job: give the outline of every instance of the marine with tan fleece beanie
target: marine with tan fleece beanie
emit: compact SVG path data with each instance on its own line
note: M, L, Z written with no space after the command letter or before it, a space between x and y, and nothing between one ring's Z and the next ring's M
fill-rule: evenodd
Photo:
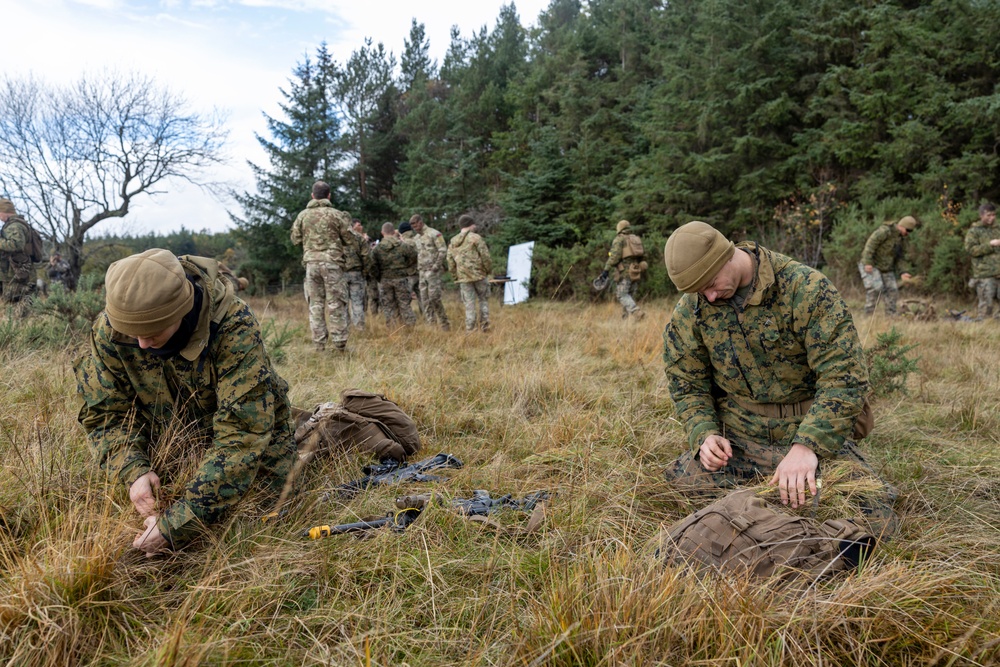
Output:
M150 555L187 544L205 528L223 520L254 488L285 495L296 489L293 471L297 458L285 381L274 370L263 344L259 325L250 308L237 295L216 260L190 256L176 257L166 250L152 249L112 263L106 274L107 306L93 326L90 350L74 364L82 406L79 415L91 451L103 471L129 488L129 497L145 524L132 545ZM177 469L154 469L153 461L178 461ZM173 478L187 468L196 470L189 477Z
M815 493L819 459L849 459L860 475L881 482L871 487L883 489L860 498L856 519L878 537L891 535L897 524L891 507L895 494L856 453L854 438L869 387L863 351L849 310L832 283L823 274L788 257L749 242L735 245L711 225L697 221L680 226L665 243L664 258L669 278L682 293L664 333L664 357L668 385L678 421L684 425L690 449L667 468L667 479L683 492L702 497L764 478L779 489L780 501L799 508Z
M0 268L0 297L5 304L16 304L15 309L16 315L27 316L27 305L37 290L34 267L30 257L25 251L31 239L31 232L26 221L18 214L12 200L0 198Z

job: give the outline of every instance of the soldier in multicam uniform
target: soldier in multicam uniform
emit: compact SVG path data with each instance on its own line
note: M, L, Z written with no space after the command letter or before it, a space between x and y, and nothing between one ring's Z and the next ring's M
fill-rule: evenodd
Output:
M107 307L93 325L90 350L76 362L75 372L83 404L79 416L90 448L101 469L128 488L130 499L145 521L145 528L132 545L148 554L183 546L198 534L203 526L220 522L254 488L287 493L295 489L293 470L297 458L286 383L274 370L264 346L259 325L250 308L235 293L231 282L222 276L216 260L187 256L176 257L166 250L154 249L112 263L106 274ZM196 455L201 463L189 480L166 478L177 470L166 469L167 462L180 459L192 464ZM161 475L179 491L177 499L166 506L156 504Z
M293 244L303 246L303 263L306 269L304 290L309 310L309 318L314 346L317 351L323 351L328 338L327 317L330 321L329 336L337 352L346 350L348 338L348 310L347 289L344 276L344 262L343 247L353 242L349 215L334 208L329 200L331 190L325 182L317 181L312 188L311 200L304 211L300 212L292 226L291 237Z
M664 250L669 277L683 294L664 333L664 358L669 389L678 419L684 424L691 449L667 470L667 478L685 492L705 496L767 475L779 487L781 501L794 508L805 505L807 488L815 497L820 460L848 459L863 477L874 479L883 491L861 498L859 508L874 535L891 535L897 525L892 509L895 491L875 476L851 440L869 389L863 351L849 310L832 283L821 272L750 242L734 245L706 222L690 222L671 234Z
M421 215L416 214L411 217L410 221L418 251L419 287L419 300L422 313L428 322L438 321L446 332L450 329L450 324L442 300L442 274L446 267L447 245L441 233L434 229L426 226Z
M347 291L351 323L359 330L365 330L365 313L367 286L366 276L370 273L371 255L371 249L364 237L352 227L351 236L353 241L343 246L344 256L344 271L345 283Z
M414 246L403 242L391 222L383 223L382 232L383 237L372 253L372 275L379 281L381 296L381 309L385 316L387 326L391 325L394 319L401 318L405 326L412 327L416 321L416 317L411 308L411 275L417 264L417 251Z
M485 332L489 330L489 310L488 306L489 288L488 278L492 269L492 262L488 247L481 237L475 233L476 226L473 217L464 213L458 220L462 231L450 241L447 253L448 267L459 287L465 310L465 323L466 331L475 331L478 311L480 329Z
M366 300L365 302L366 310L370 307L372 313L376 315L379 311L379 298L378 281L372 278L369 271L366 275ZM371 252L374 248L375 244L366 232L361 221L357 219L353 219L352 224L352 230L361 236Z
M0 234L0 297L5 304L12 306L17 314L22 316L27 314L27 308L37 288L34 272L34 267L29 256L25 251L30 240L30 231L26 222L22 216L18 215L12 201L0 197L0 220L3 224Z
M1000 241L994 229L996 214L995 206L990 203L985 203L979 207L979 220L972 225L965 236L964 244L966 251L972 256L972 278L969 285L976 289L978 300L977 316L980 320L991 316L1000 319L1000 307L995 313L992 306L998 298L998 278L1000 278Z
M616 236L612 243L601 277L602 280L607 278L609 272L613 267L616 271L616 296L623 309L623 318L628 318L631 314L638 320L643 319L645 315L639 308L634 299L635 288L645 268L645 263L641 249L641 240L638 241L640 252L635 251L629 241L630 236L639 237L631 232L629 220L620 220L616 226Z
M418 251L418 259L419 257L419 250L413 229L409 221L404 221L399 226L398 231L400 239L403 243L411 246ZM418 308L423 316L427 317L423 309L423 304L419 297L419 259L418 263L411 268L411 272L408 276L410 283L410 288L411 294L416 294Z
M905 251L905 238L920 224L913 216L905 216L895 223L890 221L883 224L870 235L866 243L858 266L866 292L865 314L874 314L878 298L883 298L884 308L887 315L894 316L897 312L898 287L896 273ZM910 278L910 273L904 273L900 276L904 281Z

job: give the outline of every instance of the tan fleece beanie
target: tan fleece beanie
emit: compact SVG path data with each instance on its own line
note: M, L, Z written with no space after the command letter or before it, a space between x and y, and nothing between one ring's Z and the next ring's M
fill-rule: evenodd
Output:
M909 231L912 231L918 227L918 221L912 216L904 216L898 221L897 225L901 226Z
M664 257L669 276L679 291L686 293L697 292L712 281L718 272L733 255L735 251L735 245L709 224L694 220L678 228L668 239L665 246Z
M16 214L16 210L11 200L4 198L0 198L0 213Z
M110 265L106 274L106 313L113 328L120 333L134 337L147 337L161 332L182 319L193 308L194 296L193 285L187 278L179 260L169 251L161 249L151 249L115 262Z
M616 228L616 232L621 232L626 228L630 227L630 222L626 220L622 220L617 223Z

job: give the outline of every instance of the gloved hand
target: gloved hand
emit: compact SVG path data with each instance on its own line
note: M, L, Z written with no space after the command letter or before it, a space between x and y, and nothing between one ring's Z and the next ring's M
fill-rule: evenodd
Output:
M599 277L602 281L608 278L609 274L608 270L603 270Z

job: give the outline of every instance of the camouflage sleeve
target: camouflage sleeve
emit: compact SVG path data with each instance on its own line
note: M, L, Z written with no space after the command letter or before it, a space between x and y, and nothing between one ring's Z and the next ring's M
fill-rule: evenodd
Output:
M357 240L362 266L362 274L367 277L367 276L371 275L373 262L371 249L368 243L362 238Z
M10 253L23 253L26 247L28 240L28 232L25 226L21 224L12 223L7 225L0 236L0 251Z
M111 329L102 311L95 323L91 335L91 350L76 361L74 367L78 393L83 402L77 418L86 432L88 446L99 467L129 487L139 477L152 469L148 453L150 436L149 425L136 418L136 396L123 365L110 338Z
M816 376L816 391L812 405L800 423L793 443L807 445L821 458L835 456L852 432L868 392L868 374L859 337L847 306L830 281L819 272L810 272L801 284L794 286L793 307L792 315L795 328L799 331L810 368Z
M230 508L244 497L255 478L261 459L272 437L276 407L275 378L265 351L259 326L249 307L238 299L222 323L213 343L208 362L215 366L217 407L213 420L213 441L184 490L182 497L167 508L160 517L158 527L175 548L192 539L202 525L219 522Z
M624 244L624 237L622 234L618 234L612 242L604 268L605 271L609 271L617 266L622 260L622 252Z
M454 276L457 276L457 263L452 248L451 250L450 246L446 254L446 260L449 272Z
M978 232L977 228L973 227L967 233L964 242L965 249L972 257L982 257L991 254L997 249L989 244L988 234L982 234Z
M875 256L879 248L887 237L888 227L884 225L880 225L868 238L864 247L861 258L861 264L866 266L875 264Z
M711 390L712 384L712 368L709 353L696 329L696 297L682 297L675 307L672 317L664 332L664 360L669 392L673 401L676 415L684 426L691 449L697 449L708 435L721 434Z
M443 235L438 233L434 240L434 245L437 251L438 263L441 267L445 267L447 263L447 247Z
M290 237L293 245L302 245L302 236L303 232L302 228L304 213L304 211L298 214L292 225Z
M487 244L480 238L477 242L477 250L481 259L485 272L487 275L491 274L493 265L492 264L492 259Z
M381 281L382 272L381 253L378 247L372 250L371 255L370 276L377 281Z

